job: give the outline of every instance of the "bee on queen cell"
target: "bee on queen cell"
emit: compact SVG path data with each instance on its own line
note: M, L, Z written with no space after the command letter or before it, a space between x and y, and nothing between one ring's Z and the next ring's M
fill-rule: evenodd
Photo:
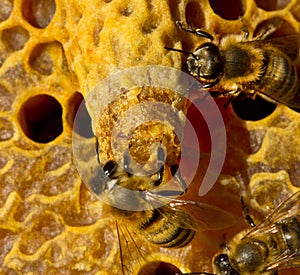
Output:
M214 267L214 274L206 272L199 272L185 273L184 275L198 274L217 275L274 275L278 274L278 270L288 268L300 268L300 191L298 191L277 207L274 212L266 218L263 222L256 226L252 219L248 213L248 208L243 204L244 211L246 220L253 229L247 232L242 232L236 235L230 243L226 245L224 253L218 254L214 257L213 263Z
M257 94L272 102L281 103L292 108L300 108L300 81L297 75L297 71L295 63L299 52L300 42L300 34L292 34L266 39L270 34L276 30L274 26L259 35L253 41L242 40L239 38L231 36L224 37L218 44L213 43L214 37L208 33L198 29L185 28L178 20L176 23L181 30L191 33L210 40L210 42L203 43L193 52L165 47L166 49L183 53L189 55L186 62L188 72L200 82L203 88L209 91L212 96L217 97L227 97L231 99L247 97L253 97ZM248 38L248 31L245 30L245 38Z
M124 228L123 233L130 234L128 239L133 242L138 239L161 247L170 248L179 248L185 246L191 242L197 232L203 230L219 230L231 226L235 221L231 214L217 207L203 203L175 198L185 193L187 185L181 175L177 163L169 168L174 180L177 181L182 190L167 190L155 191L155 188L160 187L163 183L165 172L167 168L164 164L165 156L165 152L163 147L159 146L156 153L157 159L157 171L152 175L142 176L134 174L130 162L131 158L128 152L124 154L123 167L113 160L109 160L103 166L99 161L99 169L95 176L89 185L91 191L96 194L105 198L104 212L116 220L118 233L123 274L128 273L124 270L131 264L126 262L131 255L123 254L118 228ZM138 211L132 211L119 208L113 206L117 201L119 205L130 205L132 209L139 209L143 206L148 205L144 210ZM137 249L138 245L132 245ZM96 141L96 146L98 149L98 144Z

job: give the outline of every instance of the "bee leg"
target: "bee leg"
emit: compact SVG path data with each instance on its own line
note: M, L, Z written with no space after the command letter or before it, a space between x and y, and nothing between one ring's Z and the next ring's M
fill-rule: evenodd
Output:
M176 21L177 26L179 26L179 28L183 31L189 32L200 36L206 38L210 39L212 41L214 40L213 36L206 32L202 31L199 29L194 29L182 27L184 26L178 21Z
M157 153L158 163L157 161L158 168L157 179L154 183L155 186L159 186L162 183L164 175L164 171L165 167L164 164L165 158L165 154L164 149L160 146L159 145Z
M178 195L182 195L185 194L187 189L187 185L183 178L182 179L181 173L179 167L179 165L177 164L175 164L170 167L170 168L172 176L175 177L176 180L179 184L182 189L182 192Z
M239 20L240 20L242 24L242 28L241 29L244 34L244 40L248 40L249 36L249 31L247 26L246 25L242 16L239 16Z
M100 164L99 155L99 141L96 135L95 138L95 148L97 160L98 164Z
M133 172L131 168L129 167L130 163L130 153L127 151L124 155L123 159L124 167L123 167L129 177L133 175Z
M241 197L241 202L244 215L244 217L246 221L252 228L256 226L251 216L250 216L248 207L245 205L243 197Z

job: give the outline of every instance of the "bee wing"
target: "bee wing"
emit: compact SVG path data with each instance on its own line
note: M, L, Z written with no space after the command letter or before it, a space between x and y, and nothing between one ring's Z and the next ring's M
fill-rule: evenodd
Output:
M289 34L291 35L286 35L278 37L262 40L272 44L272 46L277 48L281 50L283 52L293 61L295 61L299 53L300 43L300 34Z
M177 199L173 199L163 196L148 192L151 194L147 194L151 197L151 201L159 202L159 205L165 204L165 206L169 207L173 210L175 215L182 220L182 223L186 225L186 228L203 231L208 230L218 230L230 227L236 223L235 218L228 212L218 207L204 203L189 200ZM192 219L195 224L194 226L191 226L190 221L186 215L180 213L187 213ZM181 209L183 211L177 211Z
M295 257L294 255L290 255L286 253L285 253L276 258L276 260L268 265L267 264L266 271L270 271L275 270L289 268L299 268L300 266L300 256Z
M119 258L119 265L118 270L120 267L122 271L122 275L130 275L137 274L137 270L138 270L146 263L152 260L151 258L151 254L154 251L159 251L159 247L153 245L140 238L138 234L135 234L123 224L122 225L116 222L116 228L118 240L119 252L120 257Z
M277 207L275 211L268 216L264 221L252 229L246 236L252 238L250 237L255 237L256 234L267 234L276 231L275 223L278 223L285 219L294 217L300 213L300 191L298 191ZM284 253L275 258L273 262L272 262L266 267L266 271L270 271L278 269L286 268L291 267L300 267L300 255L291 255L288 250L284 252Z
M278 222L280 222L284 219L290 218L299 214L300 214L300 191L298 191L283 202L276 208L274 212L269 215L264 221L252 229L247 235L247 236L251 237L256 234L258 233L269 232L274 224Z

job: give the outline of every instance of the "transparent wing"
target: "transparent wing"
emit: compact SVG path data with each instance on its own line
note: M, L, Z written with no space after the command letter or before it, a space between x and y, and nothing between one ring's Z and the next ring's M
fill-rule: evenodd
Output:
M281 222L285 219L291 219L295 218L299 220L300 210L300 190L290 197L285 201L279 205L273 213L267 217L265 221L258 225L252 230L247 234L247 237L253 237L257 234L264 234L275 233L276 228L274 225ZM267 272L268 271L285 268L294 267L300 267L300 252L296 255L292 255L287 249L285 252L274 259L274 261L269 264L266 268Z
M269 38L264 40L257 40L246 42L247 43L258 45L262 45L266 43L270 43L272 46L277 48L287 55L291 60L291 61L295 61L298 55L299 55L300 41L300 34L292 34L288 35L285 35L273 38Z
M295 216L300 214L300 191L298 191L277 207L274 212L269 215L264 221L252 229L247 235L247 236L251 237L259 232L260 233L265 232L269 232L270 228L276 223L281 221L281 220L290 218L295 217Z
M140 238L140 236L131 231L129 228L122 224L122 225L116 222L116 228L118 240L119 256L120 254L119 260L120 268L122 271L122 275L130 275L137 274L137 270L139 270L143 265L151 260L151 254L154 250L158 250L159 248L151 244Z
M232 226L236 223L236 219L230 213L219 208L215 206L195 201L172 198L149 192L146 193L153 207L158 202L161 206L164 202L165 206L163 207L169 207L173 211L175 215L182 220L182 223L186 225L186 228L202 231L209 230L218 230L226 228ZM191 225L190 216L195 224Z

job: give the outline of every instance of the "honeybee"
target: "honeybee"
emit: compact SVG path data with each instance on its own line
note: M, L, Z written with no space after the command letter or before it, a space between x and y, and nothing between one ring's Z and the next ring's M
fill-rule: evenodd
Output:
M266 218L263 222L256 226L246 210L246 220L254 228L247 233L243 232L236 235L230 244L225 247L225 253L219 254L214 258L213 262L215 275L240 275L277 274L277 270L281 269L294 267L295 268L300 267L300 191L290 197L276 208L274 212ZM187 274L211 274L203 272L185 273Z
M190 74L199 80L203 88L208 90L212 96L219 97L230 97L230 99L245 97L253 97L257 94L270 101L281 103L293 108L300 108L300 81L298 77L295 62L299 52L300 42L300 34L288 35L266 39L266 37L272 32L269 30L263 33L251 41L243 41L239 38L229 36L222 39L218 45L212 42L214 40L213 36L199 29L184 28L180 22L176 22L181 30L195 34L208 39L211 41L202 44L193 52L165 47L166 49L183 53L188 54L187 62L187 69ZM245 37L248 37L249 32L245 31Z
M235 221L231 214L217 207L210 205L194 201L178 199L176 197L184 194L187 186L181 175L177 164L170 166L170 172L174 180L179 184L180 188L166 189L162 187L165 173L167 169L164 164L165 152L161 146L157 147L157 173L145 176L134 175L130 163L130 159L129 153L124 154L123 168L113 160L107 161L104 165L100 165L96 175L90 183L90 190L94 193L104 198L106 203L103 211L117 220L117 228L123 227L127 229L121 230L132 235L129 239L133 242L137 237L159 247L172 248L180 248L190 243L198 230L216 230L228 227L233 225ZM125 257L122 253L123 249L120 248L122 268L124 274L127 273L125 266L125 258L131 257L128 252Z

